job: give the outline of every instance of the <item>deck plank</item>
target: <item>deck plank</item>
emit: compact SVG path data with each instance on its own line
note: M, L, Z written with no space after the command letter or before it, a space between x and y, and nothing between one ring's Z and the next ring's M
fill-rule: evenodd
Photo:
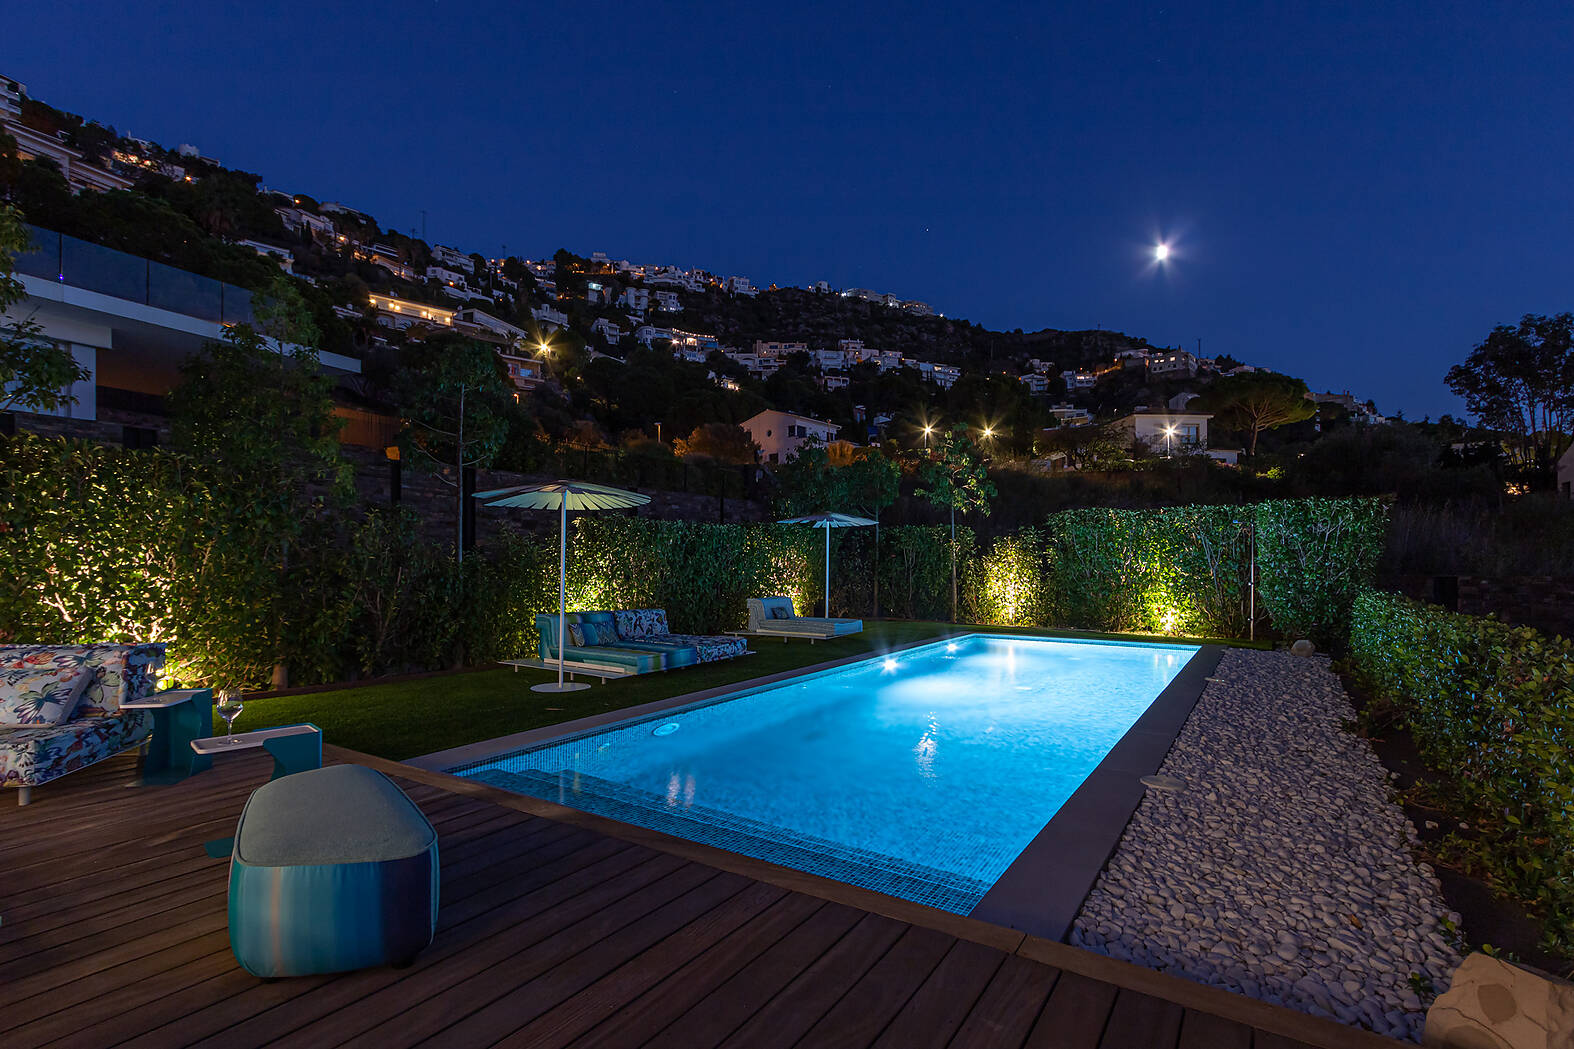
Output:
M950 1049L989 1049L1022 1046L1060 974L1058 970L1018 956L1008 957L949 1043Z
M1117 995L1116 987L1076 973L1065 972L1057 981L1025 1044L1027 1049L1097 1049Z
M1154 1049L1174 1049L1177 1043L1184 1011L1182 1007L1177 1004L1134 991L1122 990L1117 996L1100 1045L1100 1049L1128 1049L1133 1046L1142 1046Z
M955 941L941 962L873 1044L879 1049L899 1049L922 1044L944 1045L956 1032L1008 956L998 949L965 941Z
M669 975L637 999L602 1017L599 1024L575 1041L579 1049L615 1049L637 1043L650 1033L662 1030L714 990L798 927L825 905L822 901L799 894L787 895L758 917Z
M1019 942L1001 938L1005 950L956 936L990 937L948 921L870 913L867 893L856 906L803 892L806 882L733 867L603 823L590 824L431 774L330 749L327 760L366 760L388 772L430 819L438 833L442 900L437 938L412 966L261 982L239 968L228 946L226 908L227 862L206 857L201 842L231 834L244 802L272 773L266 755L233 755L180 785L139 787L134 756L125 754L38 789L33 806L0 808L0 1045L64 1049L261 1049L265 1046L531 1046L831 1047L974 1046L1153 1049L1322 1049L1338 1043L1311 1021L1305 1042L1212 1014L1219 998L1197 1000L1098 968L1073 973L1070 960L1033 961ZM1253 1023L1295 1033L1298 1022L1259 1010Z

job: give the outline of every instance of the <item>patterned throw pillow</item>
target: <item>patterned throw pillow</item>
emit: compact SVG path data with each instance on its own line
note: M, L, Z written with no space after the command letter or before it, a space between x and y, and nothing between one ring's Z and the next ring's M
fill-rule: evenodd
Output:
M769 610L769 618L775 620L787 620L792 618L791 611L787 608L780 605L774 605Z
M567 625L570 644L582 647L587 644L586 637L586 626L581 624L571 623Z
M35 727L61 725L70 719L91 676L91 671L78 662L75 666L59 666L37 669L8 670L0 674L0 727Z

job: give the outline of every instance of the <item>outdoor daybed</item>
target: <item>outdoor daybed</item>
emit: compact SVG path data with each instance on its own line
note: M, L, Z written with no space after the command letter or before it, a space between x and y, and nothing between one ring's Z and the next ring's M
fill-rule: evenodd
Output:
M154 691L155 676L166 658L163 644L106 644L66 646L0 646L0 786L19 788L18 802L24 805L30 801L31 788L107 758L148 738L154 719L149 710L122 710L120 704L144 699Z
M791 598L782 595L748 600L748 632L765 636L778 636L784 638L807 638L812 641L859 633L864 629L861 619L848 619L795 616Z
M564 659L583 664L598 664L616 667L634 675L733 658L747 652L747 641L742 637L671 634L664 609L636 609L569 613L566 618L569 637L563 652ZM559 616L539 613L536 617L540 659L548 661L558 659L557 633Z

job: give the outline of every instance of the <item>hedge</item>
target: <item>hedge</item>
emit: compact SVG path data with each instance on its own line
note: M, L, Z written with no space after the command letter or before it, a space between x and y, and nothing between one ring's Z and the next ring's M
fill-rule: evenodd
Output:
M268 682L276 660L286 661L293 685L482 662L534 650L533 614L556 607L557 537L503 536L456 565L446 544L425 539L410 513L315 504L285 563L270 564L256 554L257 523L213 484L206 466L165 450L131 451L85 442L22 435L0 443L0 640L64 642L158 639L170 644L170 673L179 680L254 687ZM956 529L964 621L1236 637L1243 632L1249 522L1257 524L1261 607L1281 633L1341 634L1353 592L1368 579L1380 545L1384 506L1374 500L1306 500L1241 507L1201 506L1149 511L1085 510L1063 512L979 551L969 528ZM769 592L788 593L804 612L822 598L824 535L807 527L673 522L587 513L572 523L569 592L571 608L664 606L674 630L707 633L743 626L747 597ZM869 616L878 575L882 616L939 620L950 617L951 542L946 527L901 526L881 529L877 563L873 528L833 531L832 613Z
M1355 599L1349 647L1351 661L1366 688L1395 704L1429 767L1444 771L1474 815L1480 857L1504 886L1548 917L1548 934L1556 950L1574 946L1574 771L1568 760L1574 737L1574 642L1490 619L1453 613L1393 594L1365 591Z
M1387 506L1377 499L1307 499L1271 501L1249 506L1194 506L1147 510L1083 509L1053 514L1042 527L999 538L969 572L968 612L978 622L1224 637L1246 634L1252 534L1256 533L1259 617L1284 636L1312 636L1326 643L1343 639L1355 594L1371 581L1383 545Z

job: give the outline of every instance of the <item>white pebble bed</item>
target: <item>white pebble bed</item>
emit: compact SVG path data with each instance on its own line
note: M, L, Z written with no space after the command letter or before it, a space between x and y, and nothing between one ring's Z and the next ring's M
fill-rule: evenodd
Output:
M1410 977L1415 973L1441 994L1461 960L1441 923L1460 919L1447 908L1432 869L1411 854L1416 831L1391 797L1387 772L1365 740L1344 730L1356 713L1325 656L1302 658L1284 652L1229 650L1165 759L1161 774L1184 782L1180 790L1149 789L1072 926L1070 943L1145 966L1403 1039L1419 1040L1426 1004Z

